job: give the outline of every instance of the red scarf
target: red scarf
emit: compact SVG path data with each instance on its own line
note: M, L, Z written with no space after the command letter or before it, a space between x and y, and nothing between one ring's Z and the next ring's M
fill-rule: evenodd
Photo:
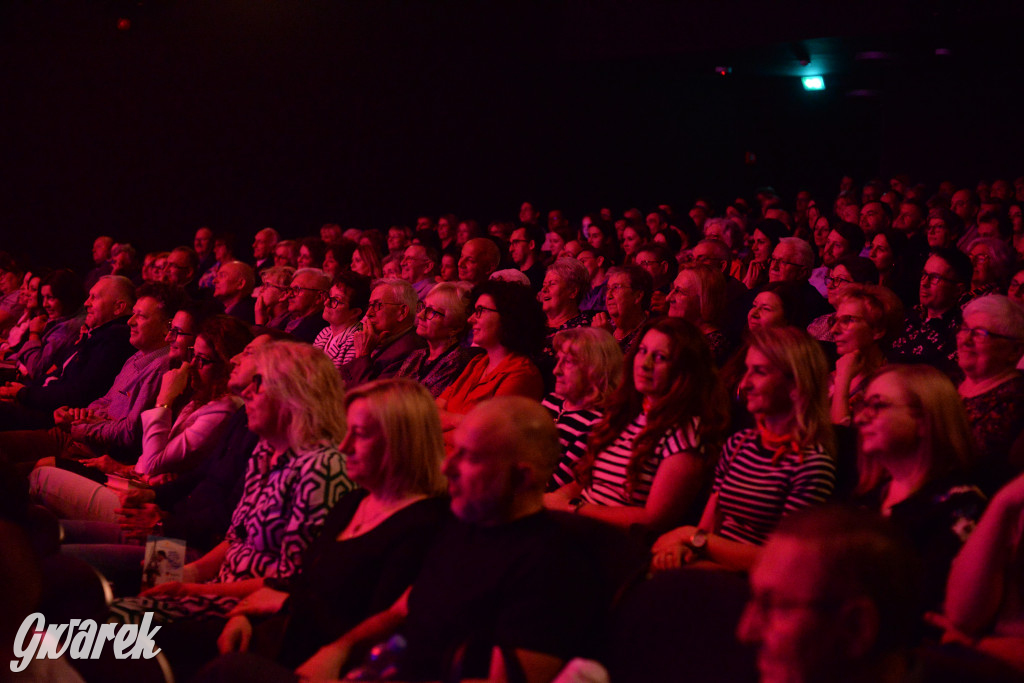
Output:
M773 454L772 463L775 464L784 456L790 453L797 455L802 463L803 459L803 450L800 443L796 438L794 434L790 433L780 435L771 431L760 418L757 422L757 427L761 440L763 446Z

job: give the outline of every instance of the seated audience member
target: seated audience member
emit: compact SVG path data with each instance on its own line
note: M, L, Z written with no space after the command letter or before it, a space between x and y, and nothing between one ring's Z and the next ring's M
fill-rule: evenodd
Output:
M340 371L346 387L350 390L368 381L395 377L409 354L426 346L426 342L415 333L416 315L418 301L411 285L402 279L377 280L370 296L362 328L353 334L355 358L341 366Z
M810 321L809 312L801 306L799 286L791 282L767 283L754 297L747 315L747 327L750 332L767 327L792 326L805 329Z
M682 526L661 536L653 546L652 569L664 570L703 560L731 570L749 571L778 522L796 510L823 503L830 498L835 484L834 439L827 403L827 364L818 343L803 331L789 326L755 331L746 354L746 372L738 388L757 427L740 431L727 440L716 468L712 492L698 526Z
M770 262L774 250L782 238L789 234L787 227L781 221L773 220L763 220L755 226L753 231L750 235L750 258L746 265L742 283L751 291L758 289L769 281Z
M162 256L166 259L166 252L150 252L145 255L141 271L142 281L145 284L150 284L161 281L162 275L162 270L157 269L157 263L158 257Z
M560 257L564 257L576 259L583 248L583 244L576 239L571 239L566 241L560 253Z
M673 253L667 246L654 243L650 243L641 248L636 254L635 263L646 270L652 277L652 297L650 309L654 315L666 315L668 308L666 298L678 271L678 264Z
M323 271L334 280L342 270L350 270L351 258L356 248L355 244L347 240L343 240L338 244L328 246L325 252L322 267Z
M946 588L943 618L933 619L946 628L946 641L961 643L1007 663L1019 671L1024 671L1024 600L1019 570L1023 563L1021 521L1024 511L1024 476L1018 476L995 495L979 522L952 563Z
M964 231L963 221L953 212L945 208L933 208L929 210L927 225L927 242L929 250L942 249L955 249Z
M456 282L460 280L459 273L459 259L458 255L450 253L444 253L441 257L437 282Z
M1024 352L1024 312L1003 295L988 295L973 300L964 307L963 322L957 334L958 364L966 377L957 390L963 400L979 459L975 473L977 481L989 496L1024 469L1024 376L1016 367Z
M467 329L468 312L468 283L437 283L419 304L416 319L415 334L426 341L427 347L416 350L406 357L396 376L412 378L422 383L435 399L462 373L478 350L463 347L462 342Z
M289 318L289 301L288 292L291 281L295 273L294 269L287 267L269 266L260 273L262 284L259 289L254 308L255 324L273 329L283 330Z
M469 319L474 346L484 350L470 361L460 375L442 392L437 401L441 411L442 426L445 432L453 430L473 406L490 397L515 395L540 400L544 395L543 380L539 371L530 358L541 350L544 337L544 315L532 289L525 285L494 280L490 280L471 292L471 315Z
M606 258L601 251L593 248L585 243L575 258L584 266L588 274L588 288L579 304L580 310L592 315L598 312L606 312L607 268L608 264Z
M255 302L252 296L255 285L255 273L251 266L240 261L229 261L220 265L214 277L213 290L213 296L223 307L226 314L234 317L250 325L255 324Z
M21 301L21 287L25 272L16 261L5 252L0 252L0 340L5 340L9 330L18 320L22 314L24 306Z
M278 232L273 227L267 227L258 231L255 236L253 246L254 268L258 274L262 274L264 270L275 265L275 254L274 250L280 239Z
M437 282L436 278L439 268L439 256L436 250L421 244L412 244L406 248L400 261L401 267L401 277L411 284L419 300L423 301L429 292Z
M478 286L487 281L492 273L498 268L501 259L501 255L496 245L491 239L483 238L475 238L468 241L463 246L457 262L458 266L458 280L467 282L473 287Z
M386 248L385 256L395 256L400 257L411 242L412 234L412 230L407 226L393 225L388 229L386 241Z
M298 340L312 344L320 332L327 324L323 317L324 304L330 285L330 280L321 270L314 268L296 270L286 294L288 317L283 329Z
M872 284L852 283L840 286L835 297L836 311L831 332L838 354L831 390L831 415L834 425L848 425L852 423L851 401L862 395L868 378L886 362L886 353L892 340L902 327L903 307L896 295L886 288Z
M18 352L27 338L30 322L43 314L40 289L41 285L41 277L31 272L25 272L18 292L18 297L21 313L19 317L9 330L6 339L0 343L0 358L9 362Z
M721 270L707 265L698 265L693 267L685 267L680 270L667 297L668 311L669 316L682 319L696 326L704 336L710 348L715 364L720 367L728 357L734 346L722 331L721 321L726 309L726 290L725 277Z
M636 344L641 330L647 321L652 289L652 283L649 273L639 266L629 265L610 268L608 272L606 295L606 313L593 316L592 325L610 330L625 354L628 354Z
M220 233L215 236L213 243L213 253L214 263L202 273L198 280L200 290L212 291L214 287L214 279L220 266L231 261L236 260L233 254L234 236L229 233Z
M328 324L319 333L314 341L313 346L322 350L338 368L356 358L355 333L362 329L360 321L368 310L371 288L371 279L346 269L339 271L332 284L324 303L323 318Z
M307 237L299 241L298 253L295 260L296 268L300 270L306 268L321 268L323 262L326 249L326 245L320 238L314 237ZM276 258L275 259L275 265L277 265Z
M1011 277L1007 292L1008 298L1018 306L1024 309L1024 265L1020 265L1016 270Z
M547 330L544 353L553 357L552 339L558 331L589 325L591 316L580 311L580 303L589 286L589 275L585 267L576 259L562 258L554 261L547 269L538 297L547 322Z
M53 413L54 428L28 431L13 431L0 433L0 451L16 462L38 462L52 466L54 457L81 459L107 454L120 461L132 461L138 454L141 443L140 414L154 404L161 376L167 370L168 344L165 338L171 319L180 306L179 291L160 284L141 287L128 322L130 344L137 350L123 365L106 394L88 404L87 408L59 407ZM87 308L98 315L103 307L120 304L123 300L110 301L114 294L110 292L111 297L102 299L91 296ZM92 291L106 295L105 286L117 287L121 276L110 276L99 281Z
M325 223L319 230L320 239L329 247L338 245L344 240L342 228L337 224Z
M241 401L227 390L230 362L253 338L248 326L231 316L219 315L208 319L203 323L196 338L192 359L164 373L154 407L142 412L142 449L135 462L127 465L105 456L82 463L101 472L133 479L137 486L152 486L169 481L199 465L215 448L230 420L241 405ZM34 498L63 518L115 522L120 499L115 489L79 474L54 467L43 467L35 470L30 477L30 490ZM179 408L175 405L186 395L190 398ZM181 322L180 311L175 319Z
M80 336L85 317L82 305L86 299L80 278L69 270L57 270L43 278L40 291L44 316L38 317L31 322L25 341L17 352L18 369L23 377L30 380L41 379L65 364Z
M1014 257L1009 246L1001 239L990 237L979 237L970 244L967 252L972 264L972 276L969 290L967 296L972 299L989 294L1004 292L1014 261Z
M751 597L735 631L739 640L756 648L761 682L787 681L867 683L918 680L918 664L911 651L917 644L920 607L916 596L920 565L895 528L871 514L829 506L799 512L782 520L759 555L750 574Z
M199 291L196 279L196 273L198 266L198 258L191 246L179 246L169 251L162 275L162 283L177 288L193 299L199 298Z
M513 232L509 242L509 252L515 267L525 273L530 280L532 289L537 293L542 285L545 272L540 250L544 240L544 233L538 226L525 225L519 227Z
M193 240L193 247L199 259L199 266L197 272L197 279L202 287L202 280L204 275L213 267L217 260L214 250L214 232L208 227L201 227L196 230Z
M826 279L830 272L840 260L849 257L859 257L865 245L865 236L858 225L837 221L831 228L827 236L821 256L822 265L812 271L810 282L822 296L827 296L828 291Z
M965 255L954 248L945 248L931 251L920 277L919 297L920 303L907 312L904 329L894 342L890 361L902 363L924 363L938 368L951 376L960 375L956 363L956 332L962 321L959 299L968 291L972 268L970 261Z
M826 301L808 281L813 263L813 251L809 243L799 238L785 236L774 249L770 261L769 282L790 282L796 285L801 307L806 309L812 317L823 315L829 312L829 307Z
M275 659L290 667L296 666L370 616L390 607L415 579L439 529L447 521L448 501L441 496L446 487L441 470L444 453L440 425L433 399L422 386L410 380L393 379L371 382L346 395L348 432L340 450L345 453L347 474L361 488L340 500L327 517L323 530L306 552L300 573L288 580L266 579L265 586L243 600L232 611L218 642L221 652L249 650L254 625L249 619L281 612L289 616Z
M892 228L878 232L870 244L869 257L879 273L879 284L892 290L901 300L906 308L910 308L917 300L917 275L920 271L920 266L915 270L911 261L915 257L910 251L910 246L904 234Z
M879 278L877 270L869 259L854 255L842 257L833 264L825 281L827 290L826 299L831 310L827 313L815 318L807 327L808 332L816 339L823 342L834 342L832 331L840 291L843 286L851 284L876 284Z
M653 531L661 531L685 518L704 489L714 467L714 457L727 424L727 400L717 377L708 347L699 331L686 321L662 317L645 326L636 350L625 357L623 382L609 400L602 419L593 427L584 456L575 467L577 479L545 497L545 504L551 508L568 510L626 528L638 523Z
M651 241L651 233L639 215L636 220L631 222L623 229L619 243L624 256L623 263L629 265L635 265L638 252Z
M400 259L390 255L387 255L382 262L382 277L385 279L401 279L401 266Z
M547 491L553 491L575 480L574 464L584 455L592 427L602 416L605 405L622 382L623 355L611 334L599 328L582 328L565 329L555 334L553 344L556 355L554 391L545 397L541 404L551 413L559 433L561 458L547 486Z
M543 510L543 488L558 458L557 433L545 411L537 403L521 398L505 397L488 401L473 410L455 432L455 451L445 462L454 519L442 531L412 587L387 610L375 615L316 653L296 671L301 677L315 679L336 678L353 664L357 653L399 631L407 643L395 675L406 680L445 680L455 665L464 679L494 678L504 680L516 670L520 679L548 683L572 656L591 653L590 635L608 601L605 588L598 577L594 552L583 549L582 532L589 524ZM451 659L458 650L458 663Z
M126 277L137 285L141 284L141 278L140 267L137 261L137 254L135 249L130 243L117 243L112 246L111 254L112 274Z
M735 274L740 272L742 265L726 243L716 238L708 238L697 243L692 250L693 261L697 265L704 265L722 271L725 281L726 319L724 323L729 334L734 337L738 337L746 322L745 318L752 296L749 290L737 278Z
M114 244L113 238L106 236L99 236L94 240L91 253L94 266L86 275L84 281L84 288L89 292L101 277L112 274L112 265L110 261L111 251ZM2 258L0 258L0 270L8 270L2 264Z
M379 253L370 242L360 242L353 252L350 261L350 269L358 274L371 278L371 280L378 280L383 276L382 263Z
M67 360L44 376L35 377L27 384L12 382L0 388L0 397L12 402L0 403L0 430L43 428L53 425L53 412L61 407L80 408L101 395L109 387L125 362L135 351L129 341L128 317L135 302L135 289L127 279L115 276L105 276L94 285L85 304L84 332L72 348Z
M144 611L154 612L156 621L201 617L223 617L243 598L263 586L265 577L287 579L299 571L304 551L319 532L329 512L339 498L353 487L345 472L344 459L337 447L345 434L344 391L336 369L322 353L308 345L294 342L274 342L259 347L253 356L254 372L249 386L242 393L250 429L261 438L247 467L242 497L234 511L226 539L203 557L184 566L182 581L161 584L142 593L138 598L119 600L112 605L113 616L137 620Z
M924 596L929 607L936 608L941 604L944 583L951 562L979 518L984 507L985 497L979 489L967 483L974 452L968 423L956 389L946 376L934 368L922 365L886 365L873 376L854 410L854 418L858 433L858 469L857 502L890 518L906 533L925 562Z

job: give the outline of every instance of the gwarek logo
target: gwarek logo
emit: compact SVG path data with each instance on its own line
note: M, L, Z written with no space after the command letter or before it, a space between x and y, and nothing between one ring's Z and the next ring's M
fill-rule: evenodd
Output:
M24 671L32 659L57 659L66 653L73 659L98 659L106 642L111 641L116 659L153 659L161 650L155 648L153 637L161 627L152 628L152 612L145 612L141 625L98 624L92 619L83 620L73 619L67 624L51 624L47 626L43 614L37 612L26 617L16 636L13 652L20 660L10 660L10 671L17 673Z

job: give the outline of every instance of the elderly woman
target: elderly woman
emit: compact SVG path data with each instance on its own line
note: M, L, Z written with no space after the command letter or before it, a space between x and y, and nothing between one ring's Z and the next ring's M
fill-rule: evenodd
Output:
M623 353L609 332L598 328L572 328L555 333L553 342L556 353L554 392L547 395L542 402L552 415L558 430L562 455L547 488L551 492L575 480L574 464L583 456L592 426L601 418L604 406L622 382Z
M43 278L40 290L43 318L38 317L30 321L26 338L16 356L19 369L23 376L33 379L41 378L52 368L61 366L67 358L80 335L84 317L82 306L86 298L81 279L70 270L57 270Z
M347 270L339 270L333 281L327 297L324 303L323 318L328 324L318 334L313 343L314 347L322 350L337 368L344 364L356 358L355 333L362 328L360 322L368 307L371 291L371 281L366 277Z
M437 411L430 394L420 385L404 378L371 382L349 393L346 399L349 430L341 446L349 475L361 489L343 498L328 515L321 534L304 555L301 572L289 579L266 579L265 586L237 604L218 642L221 652L247 650L253 626L248 618L282 612L290 615L276 659L291 669L368 617L391 606L415 579L421 562L446 515L445 485L441 470L444 451Z
M836 344L838 357L833 375L831 398L831 416L834 424L849 425L852 419L851 401L862 394L868 377L886 363L886 353L892 341L902 328L903 306L894 293L883 287L871 284L853 283L841 286L836 297L836 311L831 332Z
M925 577L923 594L930 608L940 606L950 564L983 511L985 498L980 489L968 484L967 474L973 455L970 430L960 398L949 378L935 368L925 365L885 365L873 376L854 412L858 435L858 469L857 502L888 517L904 531L924 561Z
M963 310L963 323L957 335L958 363L966 377L957 390L963 399L979 458L976 480L990 495L1024 468L1024 375L1016 367L1024 352L1024 311L1004 296L993 294L974 299Z
M726 308L726 281L721 269L703 265L684 267L676 277L667 299L669 316L683 319L697 327L704 335L711 349L714 362L720 367L727 359L732 349L732 345L721 329L721 320Z
M968 298L972 299L994 293L1004 293L1014 261L1014 256L1009 246L1000 239L989 237L982 237L971 242L967 252L973 267L970 289L967 294Z
M698 526L683 526L661 536L653 546L652 568L660 570L669 569L703 559L731 570L749 571L770 533L784 516L796 510L825 502L831 496L835 482L834 439L827 407L827 364L818 343L802 330L784 326L755 332L746 355L746 371L738 387L749 413L755 417L756 428L739 431L726 442L717 466L711 495Z
M637 342L641 329L647 320L653 286L652 278L646 270L636 265L609 268L606 284L606 313L594 314L591 325L610 330L624 352L628 353Z
M127 485L126 478L136 487L150 487L169 482L181 474L198 466L216 447L226 425L241 405L241 400L229 392L227 384L231 371L230 360L252 340L252 334L245 323L231 316L218 315L205 320L195 338L193 353L184 356L182 365L164 373L154 407L142 412L142 451L135 464L122 464L106 456L86 460L81 463L109 476L102 483L56 466L35 469L30 476L30 489L37 500L56 512L62 518L115 522L121 505L118 490ZM178 311L173 323L193 329L185 320L189 313ZM188 342L178 345L185 336L175 334L176 352L187 352ZM122 479L109 479L112 474Z
M246 596L263 586L265 577L290 578L300 569L303 554L320 530L331 508L353 485L346 475L343 457L336 447L345 435L344 389L338 372L322 352L304 343L272 342L256 349L253 359L256 371L242 395L251 430L260 437L246 472L241 500L236 508L226 539L203 557L183 568L183 581L163 584L144 592L140 597L114 602L114 614L137 617L144 611L155 611L158 621L197 616L223 616Z
M463 372L477 350L464 347L462 343L467 328L469 287L467 283L445 283L436 284L419 305L416 320L416 334L427 341L427 348L414 351L410 354L399 369L397 376L415 379L422 383L435 399Z
M545 495L546 507L571 511L625 528L638 524L659 532L681 520L690 510L711 474L714 456L727 423L727 403L703 335L692 325L676 318L659 318L645 326L638 347L626 357L623 383L609 400L603 418L595 425L584 456L576 466L577 480Z
M551 357L555 354L551 343L556 332L590 324L591 316L580 311L580 304L590 285L588 269L575 258L559 258L548 267L538 297L547 321L547 335L545 341L545 353Z
M383 269L380 255L371 242L361 242L352 253L350 264L351 270L356 273L370 278L374 280L380 279L383 275Z
M275 266L261 271L262 284L255 305L255 325L282 330L288 319L288 292L295 269L284 266Z
M876 284L880 276L871 260L855 255L849 255L841 258L835 262L825 279L828 304L835 310L838 305L839 294L843 286L856 283L869 284ZM808 331L816 340L833 343L832 326L836 315L831 312L814 319L807 327Z
M441 411L442 426L447 433L454 429L468 411L478 403L493 396L518 395L540 400L544 392L541 374L529 357L542 349L544 330L544 315L530 287L514 283L490 280L478 286L471 295L471 315L469 319L472 333L472 344L484 351L473 359L451 385L443 391L437 401Z

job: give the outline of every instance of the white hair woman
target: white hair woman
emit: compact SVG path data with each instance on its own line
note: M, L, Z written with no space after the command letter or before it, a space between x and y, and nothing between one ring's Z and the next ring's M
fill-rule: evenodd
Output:
M436 399L460 375L475 354L475 350L464 347L461 343L466 333L469 314L469 283L442 282L434 286L419 305L416 317L416 333L427 342L427 348L414 351L406 358L396 376L417 379Z
M990 495L1024 469L1024 375L1016 368L1024 351L1024 312L1004 295L992 294L972 300L963 310L963 322L957 336L958 363L966 378L957 389L964 403L979 458L977 481Z

